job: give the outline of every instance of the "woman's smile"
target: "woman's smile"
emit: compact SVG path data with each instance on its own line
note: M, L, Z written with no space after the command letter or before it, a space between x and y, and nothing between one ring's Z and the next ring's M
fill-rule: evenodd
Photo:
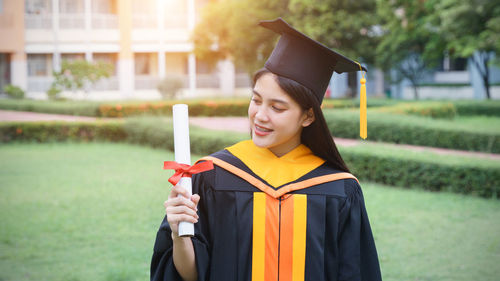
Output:
M258 136L266 136L270 134L273 130L259 125L255 124L255 134Z

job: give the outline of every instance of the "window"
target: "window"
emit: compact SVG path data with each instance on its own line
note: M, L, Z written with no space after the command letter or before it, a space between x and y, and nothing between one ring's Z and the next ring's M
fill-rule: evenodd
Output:
M135 75L148 75L150 74L149 67L150 69L149 63L150 65L149 58L149 53L136 53L135 56Z
M442 61L441 62L441 70L446 71L463 71L467 70L467 59L465 58L454 58L447 54L445 54Z
M112 10L111 1L107 0L92 0L91 7L92 7L92 11L93 13L102 14L111 14L112 12Z
M25 3L25 13L30 14L51 14L52 12L51 0L27 0Z
M82 53L64 53L66 54L61 54L61 61L69 61L69 62L77 60L83 60L85 59L85 55Z
M59 0L59 7L60 13L65 14L73 14L84 13L84 1L82 0Z
M52 70L51 69L51 63L49 55L45 54L28 54L27 58L28 64L28 76L49 76Z
M112 75L116 75L117 73L117 64L116 66L117 60L117 55L114 53L94 53L93 56L93 61L96 62L103 62L110 63L114 68Z

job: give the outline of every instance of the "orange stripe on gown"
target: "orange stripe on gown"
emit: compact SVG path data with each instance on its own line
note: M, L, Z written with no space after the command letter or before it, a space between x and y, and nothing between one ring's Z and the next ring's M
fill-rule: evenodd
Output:
M253 240L252 265L252 281L273 281L278 280L278 275L280 281L303 281L305 277L305 255L307 223L307 196L301 194L285 195L281 201L261 192L255 192L254 197Z
M266 238L265 235L266 203L266 194L261 192L254 193L253 216L253 236L252 259L252 281L260 281L264 280L265 266L265 242Z
M279 200L275 199L270 196L266 194L266 240L265 263L265 281L278 280L278 265L279 231Z
M292 281L292 269L293 261L292 257L293 251L293 238L294 210L294 196L285 195L281 202L281 227L280 250L279 273L280 281Z

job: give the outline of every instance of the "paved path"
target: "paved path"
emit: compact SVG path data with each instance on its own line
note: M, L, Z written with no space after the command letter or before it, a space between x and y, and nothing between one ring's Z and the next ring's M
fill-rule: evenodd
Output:
M79 116L74 116L53 114L0 110L0 122L7 121L85 121L108 120L114 118L99 118ZM245 117L190 117L190 123L197 126L215 130L226 130L244 133L249 132L249 128L248 119ZM401 148L416 151L427 151L442 155L453 155L468 156L491 159L500 161L500 154L491 154L487 153L466 151L438 148L420 146L396 144L391 144ZM369 141L364 141L351 139L335 138L335 143L340 146L352 146L359 145L363 143L376 143Z

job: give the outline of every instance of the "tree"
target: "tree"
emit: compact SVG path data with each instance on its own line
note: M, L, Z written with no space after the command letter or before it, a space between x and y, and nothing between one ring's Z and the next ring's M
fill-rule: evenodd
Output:
M446 42L446 46L452 56L459 57L470 57L481 76L486 90L486 97L490 100L489 65L492 60L492 54L500 54L500 6L497 1L491 0L433 0L435 3L435 12L433 18L433 24L439 28L441 35Z
M344 1L340 0L331 1L309 0L224 0L211 2L204 8L201 20L195 29L192 36L195 47L194 51L197 56L214 64L220 59L231 59L239 66L245 68L250 74L264 65L265 61L273 50L278 35L258 26L259 20L269 20L281 17L298 29L315 39L351 58L358 58L367 63L373 63L375 54L373 46L376 42L376 35L372 29L377 20L373 17L375 10L375 0Z
M440 36L437 28L429 24L429 20L432 15L433 7L433 3L429 1L414 1L396 0L392 1L378 0L377 5L379 18L381 19L383 33L380 44L376 47L376 61L378 66L387 72L392 71L391 82L399 82L403 79L408 79L413 87L415 99L418 99L418 82L426 69L435 65L442 55L444 50L444 42Z
M295 27L314 39L342 54L349 58L365 63L373 64L375 60L375 47L378 43L379 37L376 31L376 25L378 22L376 16L376 0L359 0L355 1L335 0L326 1L322 0L290 0L290 6L291 22ZM349 84L351 95L356 97L357 89L357 73L349 73L349 80L354 82Z
M272 33L258 26L259 20L266 19L273 19L280 16L287 16L287 11L288 1L278 0L224 0L220 1L212 1L205 6L202 12L201 20L195 28L191 37L195 47L194 52L197 57L204 60L213 66L218 60L230 59L238 66L246 69L249 74L253 73L262 66L274 47L273 40L276 36Z
M113 72L113 65L106 62L90 62L83 60L68 61L64 60L61 66L61 70L57 72L53 71L54 80L48 92L49 98L55 98L56 95L63 90L70 90L74 91L83 89L86 93L89 87L101 79L110 77Z

